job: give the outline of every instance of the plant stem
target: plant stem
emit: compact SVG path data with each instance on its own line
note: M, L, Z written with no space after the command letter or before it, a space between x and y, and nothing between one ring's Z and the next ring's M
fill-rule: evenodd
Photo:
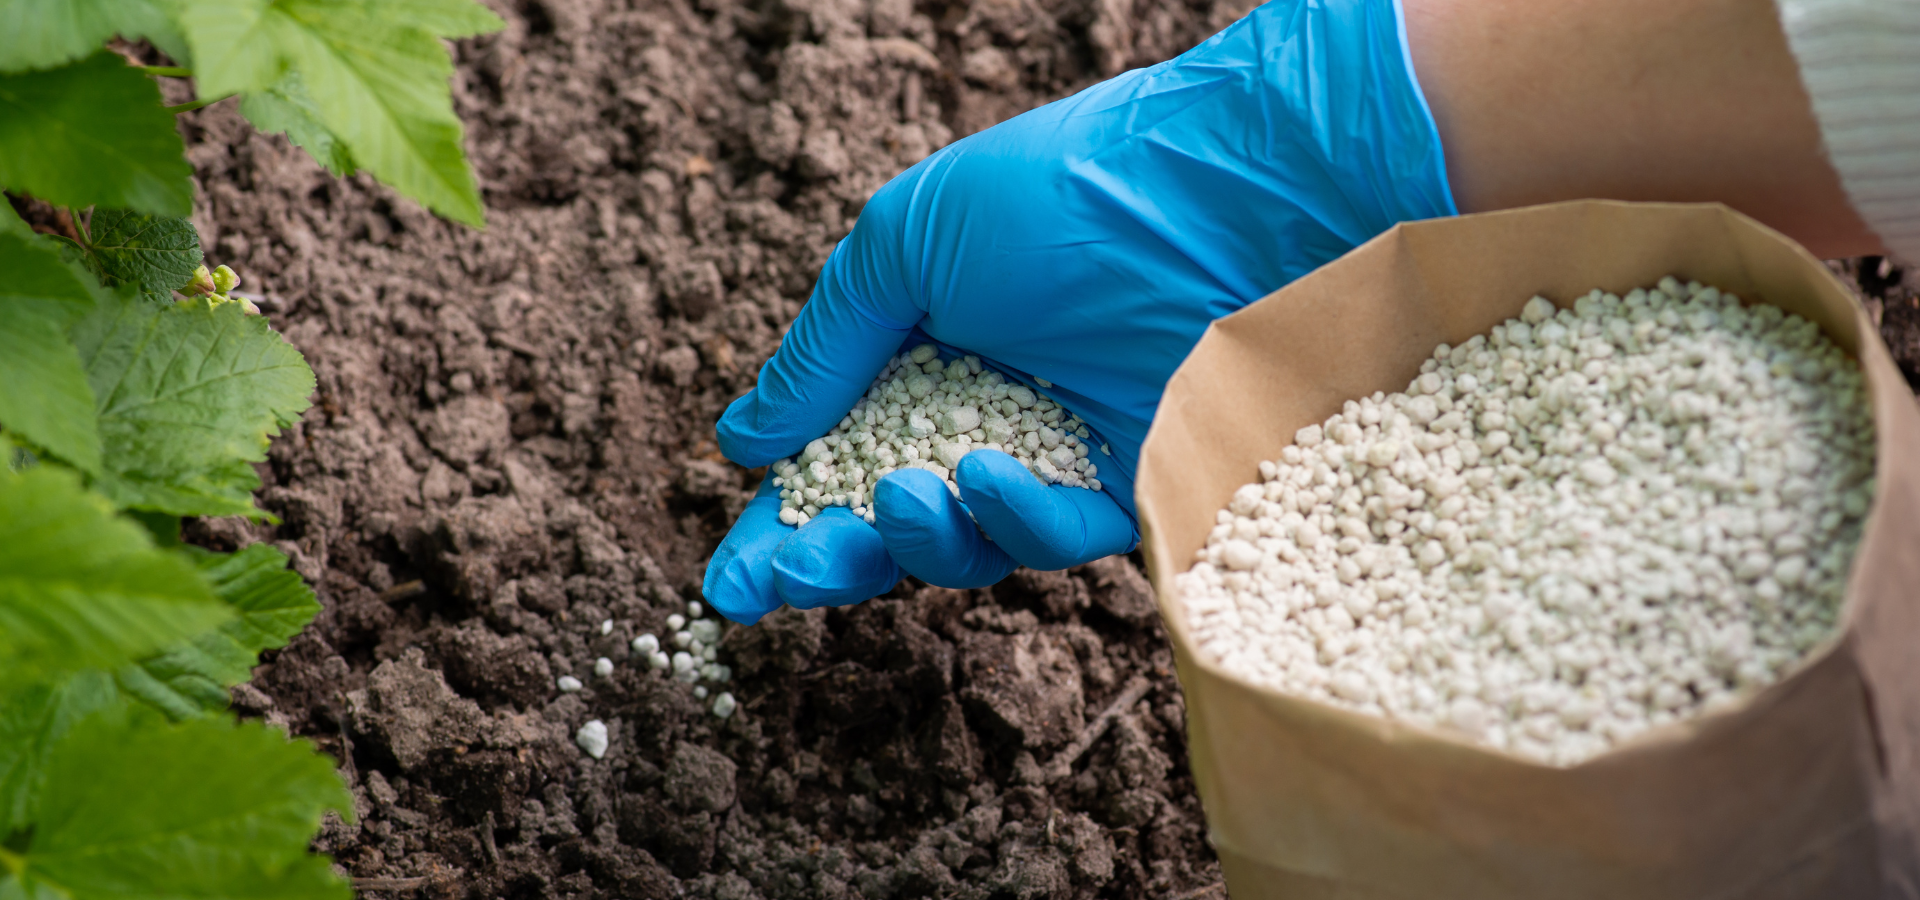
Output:
M153 66L138 66L140 72L148 76L182 78L191 77L191 70L183 67Z
M200 99L181 104L165 107L166 111L176 115L187 112L193 111L224 99L224 97L209 99Z

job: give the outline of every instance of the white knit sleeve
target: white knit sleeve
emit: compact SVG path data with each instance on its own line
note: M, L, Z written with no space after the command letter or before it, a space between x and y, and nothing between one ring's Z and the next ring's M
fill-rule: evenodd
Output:
M1911 261L1920 261L1920 0L1776 0L1780 17L1821 128L1827 151L1856 210L1892 253Z

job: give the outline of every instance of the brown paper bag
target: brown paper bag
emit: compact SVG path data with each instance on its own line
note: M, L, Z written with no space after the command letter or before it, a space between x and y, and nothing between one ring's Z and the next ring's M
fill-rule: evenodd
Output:
M1171 380L1141 455L1137 495L1151 577L1175 646L1188 709L1191 763L1232 898L1602 898L1911 897L1920 895L1920 411L1868 319L1819 261L1780 235L1725 207L1587 201L1402 225L1213 326ZM1816 322L1865 366L1878 432L1877 497L1857 556L1837 639L1787 678L1730 710L1661 728L1579 766L1556 769L1435 732L1295 698L1238 680L1196 653L1174 585L1236 487L1257 479L1257 461L1276 457L1298 428L1335 414L1346 399L1404 389L1437 343L1463 341L1518 313L1536 292L1564 305L1595 287L1621 294L1670 274L1782 307Z

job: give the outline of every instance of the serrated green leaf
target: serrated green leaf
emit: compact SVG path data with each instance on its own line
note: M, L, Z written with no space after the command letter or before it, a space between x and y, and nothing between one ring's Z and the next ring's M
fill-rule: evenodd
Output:
M457 39L495 32L505 27L505 22L485 7L470 0L383 0L381 14L396 24L419 28L441 38Z
M111 471L106 472L98 486L101 491L127 507L159 511L176 511L177 515L220 516L245 516L258 520L278 523L277 519L253 506L251 494L259 488L258 475L247 462L236 461L224 464L209 464L163 476L122 475Z
M0 868L0 897L61 897L76 900L122 900L133 897L173 897L349 900L351 891L307 845L325 809L350 814L351 799L331 762L309 745L255 723L232 723L216 717L163 726L103 713L77 724L49 755L44 782L29 810L26 837Z
M286 565L286 557L270 546L257 543L235 554L219 554L187 546L179 551L210 579L214 592L238 614L237 618L143 663L120 668L118 672L87 671L11 692L0 691L0 835L9 835L23 818L41 777L50 748L78 721L90 713L133 701L144 701L157 712L175 720L194 718L228 708L228 687L248 678L261 650L282 647L321 609L311 590Z
M157 86L111 51L104 51L56 70L0 75L0 187L26 191L53 204L79 208L92 205L129 208L159 214L185 216L191 213L192 194L191 171L172 115L163 108Z
M0 693L0 835L9 835L23 827L52 747L78 722L93 713L123 702L110 674L98 670L73 674L51 682L43 682L9 693Z
M240 101L240 111L256 128L265 133L284 133L291 143L304 149L335 176L344 177L354 174L356 170L350 153L331 131L319 122L319 112L297 71L289 71L270 88L245 94Z
M92 216L85 245L79 245L84 264L111 286L123 283L137 285L143 292L164 297L188 284L203 258L198 233L191 221L183 217L161 216L124 209L97 209Z
M122 506L180 515L244 515L266 518L251 502L260 481L249 463L264 461L270 437L294 422L307 407L315 385L313 374L297 350L271 329L263 317L245 315L236 303L212 305L206 299L156 305L122 293L105 299L93 314L75 324L70 333L94 389L104 456L98 490Z
M228 688L249 678L262 650L282 647L305 627L321 609L312 590L287 565L287 556L271 546L256 543L234 554L220 554L184 547L211 582L217 595L234 609L238 617L159 656L125 668L117 676L123 690L178 720L227 709L229 701Z
M172 28L167 16L148 0L0 0L0 21L8 26L0 32L0 71L16 71L52 67L94 53L105 40L118 34L134 41L146 36L168 52Z
M226 690L203 678L186 676L170 681L162 679L141 665L125 666L114 673L115 684L126 697L146 704L173 722L200 717L223 710L227 707L230 697Z
M202 96L265 91L291 69L299 71L319 113L317 120L346 145L357 165L437 213L478 228L483 224L484 209L462 148L463 129L452 111L448 80L453 70L444 44L422 23L448 27L455 22L444 14L449 0L431 3L329 2L325 0L202 0L182 13L181 23L200 63L196 71Z
M0 284L0 426L40 449L90 473L100 472L101 446L93 412L94 399L78 356L64 334L64 324L92 306L92 296L87 286L56 255L30 236L0 231L0 271L8 274Z
M157 550L141 526L116 516L105 500L83 488L76 472L42 464L17 473L0 474L0 683L21 684L87 668L112 669L218 626L234 614L212 594L205 577L180 555Z

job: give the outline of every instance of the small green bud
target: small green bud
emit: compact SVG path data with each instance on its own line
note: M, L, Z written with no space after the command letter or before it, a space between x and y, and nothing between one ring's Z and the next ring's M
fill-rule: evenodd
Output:
M194 272L191 280L185 287L181 289L181 293L191 296L212 293L217 289L214 278L206 266L200 265Z
M226 294L239 285L241 279L232 269L225 265L219 265L211 274L212 283L216 291L221 294Z

